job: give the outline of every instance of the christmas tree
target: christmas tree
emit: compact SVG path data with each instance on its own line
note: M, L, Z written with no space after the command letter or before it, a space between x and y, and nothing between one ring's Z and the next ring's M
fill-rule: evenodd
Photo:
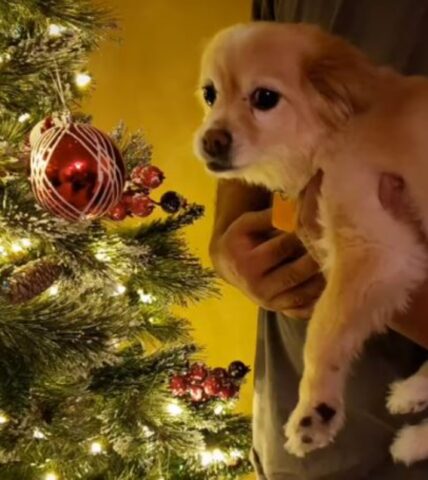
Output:
M0 432L0 480L58 480L199 479L236 478L250 470L247 458L250 437L248 419L232 413L233 403L247 367L234 361L228 369L210 369L196 359L200 349L191 342L189 323L175 313L173 306L201 300L213 292L213 275L189 252L179 230L203 214L201 206L186 202L174 191L164 195L158 205L166 212L157 220L146 219L132 230L119 229L106 219L67 221L37 204L28 179L30 154L35 144L28 139L38 124L40 136L55 124L53 113L69 108L75 113L91 79L85 70L88 56L115 27L111 14L89 0L0 0ZM121 124L112 135L131 174L127 204L123 198L109 213L117 221L130 213L146 217L156 205L149 195L164 180L161 172L150 165L151 149L139 133L129 134Z

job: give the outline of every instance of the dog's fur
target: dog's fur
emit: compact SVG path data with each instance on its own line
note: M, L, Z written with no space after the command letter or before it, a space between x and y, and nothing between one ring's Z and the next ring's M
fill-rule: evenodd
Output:
M358 50L342 39L323 32L316 27L302 24L255 23L235 26L219 33L208 46L202 60L201 85L212 82L218 93L213 108L205 107L205 119L195 138L195 147L199 156L208 162L210 156L204 151L203 139L209 129L220 128L229 131L233 140L230 153L231 169L217 175L224 178L238 178L284 192L291 197L297 197L317 171L322 170L324 174L319 202L320 222L323 228L322 247L325 253L324 269L327 279L327 285L310 320L304 354L305 371L300 386L299 401L285 428L288 451L300 456L330 443L344 422L343 393L351 362L360 351L364 341L372 334L383 330L394 311L405 309L410 295L426 276L428 257L414 229L386 212L379 203L378 188L381 172L389 172L403 177L414 201L424 230L428 233L428 81L421 77L405 77L388 69L375 66ZM249 98L256 87L269 88L281 93L281 100L273 110L260 111L250 107ZM428 455L427 426L420 430L422 451L408 453L408 446L416 434L402 447L400 437L391 450L395 458L409 463ZM401 386L396 384L388 404L392 412L415 409L417 394L399 392ZM418 372L420 405L421 390L428 396L428 367Z

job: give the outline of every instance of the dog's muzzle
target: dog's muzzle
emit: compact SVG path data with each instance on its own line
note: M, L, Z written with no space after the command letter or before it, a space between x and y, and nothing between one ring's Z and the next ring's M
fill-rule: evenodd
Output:
M227 130L221 129L208 129L205 133L202 139L202 145L208 168L215 172L219 172L232 169L231 157L232 141L232 135Z

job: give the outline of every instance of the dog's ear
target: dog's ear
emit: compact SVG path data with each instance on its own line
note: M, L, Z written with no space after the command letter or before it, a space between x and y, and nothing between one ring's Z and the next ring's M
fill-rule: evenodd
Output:
M332 127L342 124L353 115L366 111L370 107L373 97L373 85L375 68L367 58L358 50L340 38L324 34L319 32L316 50L307 56L303 64L303 72L304 80L309 86L313 93L315 107L322 120Z

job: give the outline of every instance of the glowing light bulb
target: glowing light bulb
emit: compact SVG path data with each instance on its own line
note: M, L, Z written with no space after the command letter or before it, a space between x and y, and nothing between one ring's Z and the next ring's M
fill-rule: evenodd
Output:
M150 293L146 293L142 290L141 289L137 291L138 294L141 302L147 304L151 304L155 301L155 297L151 294Z
M18 117L18 121L21 123L25 123L27 121L31 118L31 115L29 113L25 113L23 114Z
M170 402L166 407L167 412L172 416L178 416L182 414L183 413L183 409L181 406L174 402Z
M7 251L6 251L5 247L0 245L0 255L7 255Z
M95 258L99 261L106 262L110 261L110 257L105 251L101 250L100 250L94 254Z
M86 87L91 83L92 79L92 78L89 74L85 73L77 73L75 76L75 82L78 87L82 89Z
M48 294L52 296L54 296L58 294L59 292L59 286L57 285L52 285L48 290Z
M57 474L53 472L49 472L45 474L44 480L59 480L59 478Z
M214 409L214 413L217 415L221 415L225 410L224 406L220 404L219 404L217 405L216 405Z
M46 437L46 436L39 428L35 428L33 432L33 438L38 439L45 439Z
M203 466L208 466L214 463L223 463L225 462L227 458L225 453L219 449L215 449L212 451L204 451L200 453L202 467Z
M201 463L203 467L208 466L213 463L212 453L208 451L205 451L201 453Z
M23 249L21 245L18 243L16 242L12 244L11 248L13 252L18 253L23 251Z
M230 453L230 457L234 459L239 459L244 457L243 452L237 449L233 449Z
M23 246L28 248L31 247L32 243L30 239L28 238L23 238L25 239L21 239L21 243Z
M148 438L154 435L155 432L153 430L146 426L143 426L142 429L144 436Z
M11 55L8 53L4 53L6 54L0 55L0 64L2 64L11 59Z
M65 31L65 27L53 23L48 26L48 32L49 36L54 37L59 37Z
M3 425L9 422L9 418L5 413L1 412L0 415L0 425Z
M125 293L126 292L126 288L125 286L121 284L117 284L115 287L115 294L117 295L121 295Z
M90 453L93 455L98 455L102 453L104 449L103 450L103 446L99 441L95 441L91 443L90 448Z
M219 449L215 449L214 451L213 449L212 455L213 461L219 463L219 462L223 462L226 460L226 456L224 452Z

